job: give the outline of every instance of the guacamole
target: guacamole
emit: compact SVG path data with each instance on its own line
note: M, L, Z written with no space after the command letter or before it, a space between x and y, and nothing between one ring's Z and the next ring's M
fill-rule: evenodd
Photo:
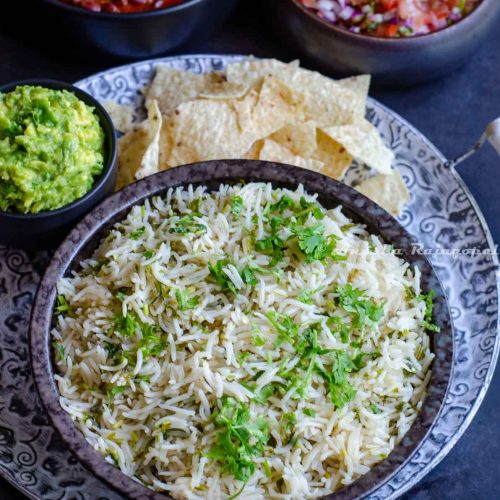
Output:
M104 134L93 108L87 105L69 91L30 86L19 86L14 91L0 95L0 210L24 213L35 213L59 208L72 202L86 194L92 188L95 178L101 174L104 166Z

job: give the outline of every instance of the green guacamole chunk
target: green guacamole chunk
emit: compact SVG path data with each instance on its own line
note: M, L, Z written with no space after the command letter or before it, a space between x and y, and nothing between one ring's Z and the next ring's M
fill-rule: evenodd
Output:
M69 91L30 86L20 86L10 93L0 93L0 210L6 212L34 213L56 209L77 200L91 190L96 177L102 173L104 162L104 134L93 108L87 105Z

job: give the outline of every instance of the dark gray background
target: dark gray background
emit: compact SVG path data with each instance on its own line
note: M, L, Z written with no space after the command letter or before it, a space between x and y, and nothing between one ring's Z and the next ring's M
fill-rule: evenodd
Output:
M447 78L411 89L373 91L371 95L400 114L419 129L448 157L455 157L479 137L488 121L500 116L500 21L494 33L466 67L451 74ZM500 373L498 369L489 391L475 419L455 448L422 482L405 496L405 500L414 499L497 500L500 496ZM23 15L16 9L11 12L5 4L27 4L20 0L8 0L0 4L0 84L15 80L36 77L52 78L71 82L123 62L94 56L74 46L67 46L57 32L50 33L42 16ZM258 2L246 0L233 17L212 40L196 43L180 49L176 53L225 53L246 54L290 60L299 57L276 37L267 23L265 13L256 6ZM500 160L492 148L486 147L460 167L459 171L478 202L488 222L495 242L500 242L500 200L497 195L499 188ZM5 500L25 498L0 478L0 499Z

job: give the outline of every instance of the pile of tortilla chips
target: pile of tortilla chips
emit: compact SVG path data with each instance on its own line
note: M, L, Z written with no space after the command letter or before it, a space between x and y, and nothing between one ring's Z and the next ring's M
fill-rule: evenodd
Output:
M336 81L300 67L297 62L286 64L276 60L250 60L227 66L225 73L197 74L181 71L160 65L152 82L145 92L148 118L133 128L125 110L113 105L109 108L117 127L126 133L119 141L119 187L162 170L180 165L207 160L240 158L266 160L290 164L313 170L340 180L355 159L376 171L375 175L355 187L396 215L409 198L408 191L399 173L391 168L393 154L384 144L376 128L364 118L370 76L362 76Z

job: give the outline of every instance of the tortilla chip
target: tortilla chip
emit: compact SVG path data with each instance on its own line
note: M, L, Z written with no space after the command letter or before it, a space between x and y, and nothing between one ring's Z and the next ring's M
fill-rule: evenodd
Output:
M251 60L229 65L226 71L228 81L251 85L264 78L274 77L286 84L290 89L303 95L304 103L307 113L307 119L315 122L320 126L330 126L352 123L364 117L366 104L366 92L363 96L363 86L367 83L366 78L359 81L347 81L337 82L318 73L301 68L295 63L286 64L273 59L266 59L259 61Z
M249 88L248 85L232 82L223 81L219 82L209 82L203 90L199 93L198 98L215 99L234 99L243 97L247 92Z
M352 157L342 145L332 139L319 129L317 131L317 148L313 156L314 159L321 161L324 165L322 173L337 180L341 180L352 163Z
M259 160L271 161L293 165L318 172L321 172L323 165L320 161L311 159L303 158L294 154L284 146L272 140L265 140L259 155Z
M136 172L134 178L138 180L150 175L156 174L159 170L160 148L160 138L163 122L162 116L157 101L153 100L150 105L148 115L148 120L150 124L150 142L143 155L140 167Z
M359 75L351 77L345 78L337 81L338 84L352 91L364 102L364 106L366 106L366 101L368 94L371 81L371 75Z
M172 135L173 145L168 163L172 166L206 160L236 158L241 158L250 148L255 140L247 133L243 134L238 125L238 115L231 105L223 100L199 100L181 104L177 109L172 117Z
M130 131L133 127L133 123L134 111L133 107L129 105L127 106L118 104L114 101L108 100L103 103L104 107L110 116L115 127L119 132L125 133Z
M353 124L326 128L322 128L322 131L334 140L344 146L348 153L361 162L383 174L389 174L391 171L391 164L394 156L391 150L385 146L377 129L370 123L366 119Z
M279 80L275 78L266 78L260 91L258 100L253 110L250 123L246 133L253 134L255 140L261 139L267 137L281 128L288 122L295 121L301 117L302 113L302 99L300 95L294 92Z
M196 74L175 69L165 66L158 66L152 82L145 92L146 106L148 108L152 100L157 100L162 113L166 115L171 115L180 104L196 99L202 91L209 87L209 85L225 80L219 75L214 73L206 74Z
M121 138L118 143L118 150L119 166L117 186L118 189L139 179L155 173L159 171L160 143L160 133L162 126L162 118L157 101L153 100L150 104L148 118L139 125L136 129L129 132Z
M398 216L404 206L410 199L410 195L407 187L401 175L398 170L393 169L389 175L384 175L378 174L368 178L354 188L372 200L394 216Z
M258 60L250 58L241 62L229 64L226 68L226 77L229 82L244 84L248 86L258 86L264 78L274 76L285 82L292 76L294 70L299 67L299 61L295 60L287 64L281 61L274 59L262 59Z
M295 155L305 158L310 158L316 150L316 124L311 121L306 121L308 122L289 123L271 135L270 139L286 147Z
M264 144L264 140L259 140L261 141L256 141L252 146L245 154L242 159L255 160L259 160L260 158L260 153L262 149Z

